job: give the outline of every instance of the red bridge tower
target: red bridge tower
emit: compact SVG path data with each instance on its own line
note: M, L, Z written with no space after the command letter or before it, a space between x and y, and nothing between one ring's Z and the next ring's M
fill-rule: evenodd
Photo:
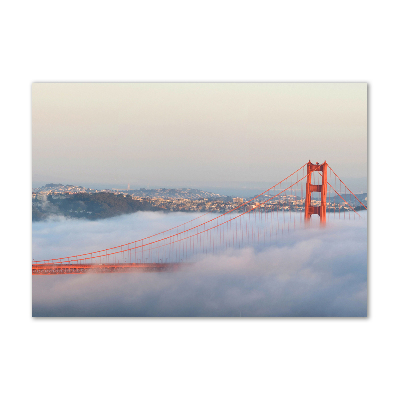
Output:
M306 187L305 210L305 220L307 223L310 219L312 214L318 214L320 217L320 223L325 225L326 219L326 206L327 184L327 165L326 161L322 164L317 163L313 165L310 160L307 164L307 180ZM312 172L322 172L322 185L313 185L311 182L311 176ZM320 206L311 206L311 192L321 192L321 202Z

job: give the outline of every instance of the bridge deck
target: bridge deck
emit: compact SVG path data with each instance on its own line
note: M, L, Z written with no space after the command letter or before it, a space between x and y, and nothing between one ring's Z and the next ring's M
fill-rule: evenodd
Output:
M44 264L32 265L32 275L46 275L69 274L98 273L115 273L138 272L170 272L175 271L185 263L118 263L116 264Z

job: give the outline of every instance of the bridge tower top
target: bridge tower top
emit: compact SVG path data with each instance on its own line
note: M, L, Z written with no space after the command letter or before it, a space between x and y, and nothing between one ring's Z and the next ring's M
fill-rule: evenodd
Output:
M319 215L321 225L324 225L326 222L326 206L327 184L327 169L328 165L325 160L322 164L317 163L313 164L310 160L307 164L307 180L306 187L305 210L305 221L309 222L313 213ZM321 192L321 197L320 206L311 206L311 192ZM311 183L312 173L314 172L320 172L322 176L322 185L314 185Z

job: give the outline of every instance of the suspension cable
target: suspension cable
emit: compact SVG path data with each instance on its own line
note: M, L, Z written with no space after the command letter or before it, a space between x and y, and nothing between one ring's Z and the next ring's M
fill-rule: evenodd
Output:
M85 253L74 256L56 258L38 261L34 261L34 263L41 263L67 259L73 257L79 257L91 254L101 253L105 251L112 250L121 247L133 244L172 230L183 225L209 214L207 213L190 221L184 223L175 227L159 233L128 243L105 249L92 252ZM202 226L217 219L222 217L251 202L257 198L263 195L267 192L279 185L297 172L304 167L308 163L306 163L294 172L273 186L266 190L260 194L247 201L236 207L216 217L196 226L190 229L194 229L200 226ZM140 247L135 247L130 249L130 250L139 248ZM93 258L99 257L98 255ZM109 254L114 254L113 252Z
M204 230L194 234L174 241L170 243L166 243L160 246L153 248L152 250L171 244L177 243L181 241L204 233L221 226L252 211L276 197L277 197L290 188L299 182L306 178L306 174L305 176L293 184L274 196L273 196L256 206L251 209L244 212L230 219L225 221L220 224ZM177 236L190 231L195 228L191 228L181 232L179 234L175 234L165 238L156 240L152 242L135 247L136 248L127 249L107 254L110 255L108 256L126 252L134 249L143 248L152 244L160 242ZM83 261L92 258L83 258L81 259L77 259L77 261ZM55 262L55 264L61 264L64 262L60 261L61 262ZM104 255L100 255L93 257L96 258L101 257ZM202 224L198 226L205 225L206 224ZM116 247L121 247L120 245Z
M328 166L330 169L334 174L347 189L352 195L353 193L353 195L363 207L367 210L367 208L358 198L345 184L333 170L329 165Z
M361 218L361 217L353 207L338 193L332 186L329 182L327 182L328 184L336 193L337 194L343 199L356 214Z

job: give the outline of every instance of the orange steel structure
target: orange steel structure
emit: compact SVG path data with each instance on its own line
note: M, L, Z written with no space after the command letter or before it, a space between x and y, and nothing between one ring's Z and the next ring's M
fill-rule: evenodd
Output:
M91 272L94 273L109 273L140 272L157 272L176 271L179 267L190 264L188 263L130 263L128 264L62 264L64 265L56 264L44 264L32 266L32 275L78 274Z
M310 160L307 164L307 178L306 187L305 210L305 221L309 222L312 214L317 214L320 218L320 224L323 225L326 223L326 204L327 188L327 169L328 165L326 161L322 164L317 163L313 165ZM311 206L311 192L321 192L321 199L320 206ZM322 185L313 185L311 182L312 172L320 172L322 176Z

